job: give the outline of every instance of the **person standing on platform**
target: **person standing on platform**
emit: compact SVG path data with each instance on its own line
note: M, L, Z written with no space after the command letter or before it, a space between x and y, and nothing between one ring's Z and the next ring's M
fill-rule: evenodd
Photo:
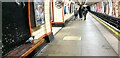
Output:
M86 17L88 10L86 7L83 7L82 11L84 18L85 21L86 19Z
M78 15L78 11L76 7L74 11L74 16L75 16L74 20L77 19Z
M82 21L82 6L80 4L79 11L79 17Z

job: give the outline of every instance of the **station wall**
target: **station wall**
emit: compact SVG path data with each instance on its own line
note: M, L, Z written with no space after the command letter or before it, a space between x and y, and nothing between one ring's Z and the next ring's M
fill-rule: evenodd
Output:
M119 6L120 5L120 1L119 0L106 0L106 1L97 2L97 3L95 3L95 4L91 5L91 9L92 11L99 12L99 13L102 13L110 16L112 16L117 18L120 18L120 6ZM93 5L95 6L93 7ZM93 9L93 8L95 8Z

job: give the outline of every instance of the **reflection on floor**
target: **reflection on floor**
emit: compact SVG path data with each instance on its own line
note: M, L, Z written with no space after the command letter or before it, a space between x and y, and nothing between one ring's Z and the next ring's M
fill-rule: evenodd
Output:
M52 29L53 35L54 35L63 28L61 27L52 27Z
M98 25L95 25L94 21L95 19L89 14L87 15L87 19L86 21L82 20L78 21L80 20L71 21L63 28L55 35L55 39L44 48L37 56L117 56L117 54L108 42L104 36L100 31L97 26ZM64 39L67 37L67 40ZM79 38L80 39L75 39L75 38ZM105 31L103 30L102 30L103 32ZM74 37L69 37L72 36Z

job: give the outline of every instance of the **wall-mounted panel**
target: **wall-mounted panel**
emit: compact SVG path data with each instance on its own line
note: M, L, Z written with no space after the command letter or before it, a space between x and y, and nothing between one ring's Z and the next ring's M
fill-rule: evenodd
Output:
M62 9L63 5L60 9L59 6L56 6L60 4L57 4L57 2L59 0L53 0L54 8L54 22L65 22L63 20L62 13L63 9L62 11L63 7Z

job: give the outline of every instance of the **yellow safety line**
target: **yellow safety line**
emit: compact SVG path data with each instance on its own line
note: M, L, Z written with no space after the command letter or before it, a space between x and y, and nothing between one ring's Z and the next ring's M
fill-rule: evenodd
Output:
M120 37L120 33L119 33L109 26L102 21L98 19L100 18L95 17L92 13L92 15L93 17L102 24L109 29L118 36Z

